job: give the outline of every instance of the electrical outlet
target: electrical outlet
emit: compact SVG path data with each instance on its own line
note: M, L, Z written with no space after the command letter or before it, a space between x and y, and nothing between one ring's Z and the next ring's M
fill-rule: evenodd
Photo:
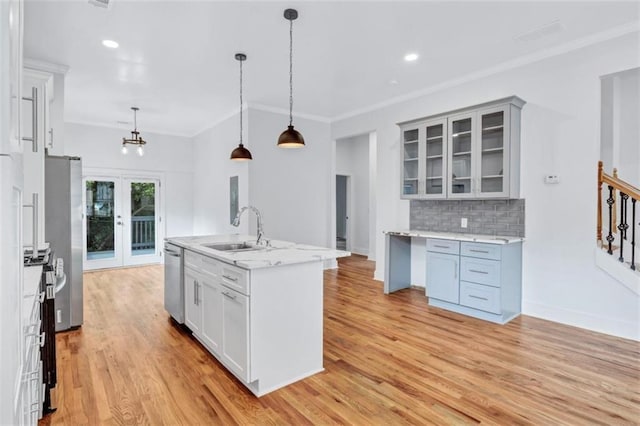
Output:
M468 224L468 219L466 218L461 218L461 228L467 228Z
M56 319L57 323L61 323L62 321L62 312L59 308L56 312Z

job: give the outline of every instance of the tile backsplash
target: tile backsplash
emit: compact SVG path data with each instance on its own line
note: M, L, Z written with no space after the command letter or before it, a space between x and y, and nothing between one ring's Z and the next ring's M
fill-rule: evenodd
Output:
M410 200L410 228L417 230L452 232L459 232L489 235L515 236L524 237L525 199L511 199L507 200ZM461 228L461 218L468 218L468 228Z

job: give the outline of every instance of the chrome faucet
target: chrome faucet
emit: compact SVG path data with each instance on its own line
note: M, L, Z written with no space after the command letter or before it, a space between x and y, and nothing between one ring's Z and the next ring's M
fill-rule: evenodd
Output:
M257 237L256 244L258 245L261 243L263 235L263 227L261 215L258 209L252 206L245 206L240 209L237 214L232 224L233 226L238 227L240 224L240 218L242 214L245 210L251 210L255 213L257 220Z

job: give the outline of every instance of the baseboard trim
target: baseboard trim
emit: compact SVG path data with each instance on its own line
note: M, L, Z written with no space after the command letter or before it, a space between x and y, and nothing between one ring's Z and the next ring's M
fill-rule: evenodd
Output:
M523 300L523 314L530 316L564 324L614 336L633 340L640 341L640 328L636 322L630 321L626 321L600 316L585 312L572 310L548 305L536 302Z

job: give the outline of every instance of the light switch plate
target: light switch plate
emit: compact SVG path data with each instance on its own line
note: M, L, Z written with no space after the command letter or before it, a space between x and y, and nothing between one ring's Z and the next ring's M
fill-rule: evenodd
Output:
M468 219L466 218L461 218L461 228L467 228L468 224Z

